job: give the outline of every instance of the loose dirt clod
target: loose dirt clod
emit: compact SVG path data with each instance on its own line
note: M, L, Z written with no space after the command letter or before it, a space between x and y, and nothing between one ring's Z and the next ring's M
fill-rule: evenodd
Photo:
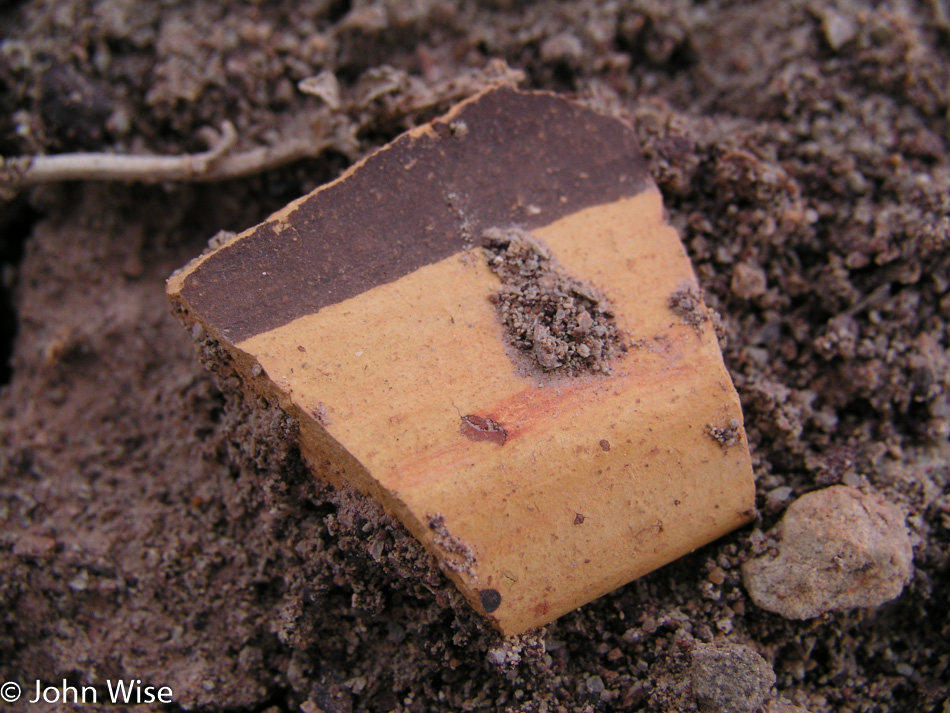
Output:
M669 301L669 307L684 323L700 331L702 326L709 318L703 304L701 294L694 287L689 287L678 290L671 295Z
M556 372L574 375L584 372L609 373L612 358L626 350L614 320L612 309L604 296L594 287L569 275L537 238L521 228L512 227L505 229L493 228L486 231L483 237L489 267L502 279L502 288L492 297L515 346L529 354L532 361L545 372Z
M689 671L693 695L701 710L719 713L751 713L757 710L769 696L771 687L776 682L776 675L765 659L759 654L745 646L733 644L716 645L712 644L700 644L692 651L692 663Z
M805 495L790 506L773 533L780 540L776 557L765 553L742 566L743 580L752 599L758 606L791 619L809 619L829 611L878 606L898 596L912 575L913 556L909 537L901 511L878 496L865 494L849 486L837 486Z
M725 449L735 445L741 442L741 433L739 419L730 419L725 426L718 426L708 423L704 430L704 433L715 440Z

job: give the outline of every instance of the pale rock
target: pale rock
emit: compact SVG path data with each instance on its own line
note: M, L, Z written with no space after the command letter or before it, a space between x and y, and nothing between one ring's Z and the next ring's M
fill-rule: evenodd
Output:
M789 506L783 518L769 535L779 541L777 557L767 553L746 562L742 568L743 582L755 605L790 619L809 619L830 611L875 607L897 597L912 575L912 547L902 511L877 495L866 494L849 486L836 486L804 495Z

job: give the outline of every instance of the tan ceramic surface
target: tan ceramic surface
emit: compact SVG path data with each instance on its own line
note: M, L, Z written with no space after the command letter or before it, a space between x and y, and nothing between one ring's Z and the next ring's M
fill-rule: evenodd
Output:
M671 293L696 282L677 234L663 222L661 198L654 188L636 197L581 211L534 232L574 276L595 283L610 298L629 340L643 340L614 365L612 375L555 379L523 375L506 351L502 328L488 297L499 285L478 250L457 255L235 346L244 364L257 360L285 407L303 420L302 449L318 472L327 466L381 500L445 564L455 561L435 544L428 517L442 514L447 530L477 558L471 573L447 571L479 611L481 590L496 589L502 604L488 617L506 635L536 627L726 533L749 519L753 506L753 479L746 443L725 449L703 432L708 423L722 427L742 414L709 322L699 331L682 323L667 306ZM460 433L460 417L469 413L493 419L508 430L508 443L472 442Z

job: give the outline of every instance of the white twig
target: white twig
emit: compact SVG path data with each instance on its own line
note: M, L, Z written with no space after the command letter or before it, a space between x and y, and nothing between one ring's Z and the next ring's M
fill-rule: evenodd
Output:
M16 187L71 180L99 180L149 182L178 181L215 181L241 177L261 172L298 159L319 155L328 145L327 141L293 138L271 146L260 147L237 153L229 153L238 141L237 132L231 122L225 122L221 133L207 152L177 156L149 156L96 153L79 153L6 159L0 163L0 172L9 174L6 179Z
M150 183L172 181L210 182L238 178L262 172L300 159L317 157L331 146L356 159L360 151L359 133L380 117L376 114L369 114L345 126L337 126L340 131L325 133L321 138L312 135L291 137L271 146L255 148L240 152L232 152L238 141L237 131L229 121L225 123L220 134L207 129L213 135L206 152L176 156L157 156L99 153L78 153L0 158L0 199L11 197L22 187L40 184L74 180L130 181ZM450 80L434 91L393 104L385 118L391 120L428 110L449 100L463 98L491 84L517 84L525 78L521 70L511 70L504 61L492 60L481 74ZM335 76L325 73L303 83L301 90L321 97L331 109L337 109L339 88Z

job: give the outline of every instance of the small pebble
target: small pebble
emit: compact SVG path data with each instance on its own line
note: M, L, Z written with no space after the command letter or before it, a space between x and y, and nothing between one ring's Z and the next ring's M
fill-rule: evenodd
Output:
M13 547L13 554L17 556L32 558L45 558L50 556L55 552L56 543L54 539L46 536L28 534L24 534L18 539Z
M573 66L579 64L584 55L584 49L580 40L574 35L570 33L561 33L544 41L540 49L542 59L547 63L563 62Z
M742 568L743 581L751 598L759 607L791 619L810 619L829 611L875 607L897 597L913 573L911 543L901 510L877 496L865 494L849 486L836 486L805 495L790 505L783 518L769 535L778 541L778 555L764 554L745 563Z
M139 279L145 272L145 267L140 258L136 255L129 255L123 262L121 268L123 275L130 279Z
M757 710L769 696L776 679L776 675L766 660L752 649L736 644L699 644L692 650L692 661L689 673L693 695L700 709L706 711L729 711L733 713L751 713Z
M824 14L821 26L824 36L830 48L836 52L857 36L858 28L852 19L844 15L828 9Z
M763 295L767 288L767 279L765 271L758 265L744 262L740 262L734 267L730 288L737 297L744 299L751 299Z
M335 110L341 107L341 92L339 83L334 73L328 70L325 70L318 75L306 78L300 81L297 86L299 90L303 93L315 96L321 99L330 109Z
M808 713L810 712L806 709L791 703L784 699L774 699L767 703L764 709L766 713Z
M794 493L793 488L786 486L782 486L766 492L766 498L763 510L768 513L777 513L784 509L787 503L792 497Z

